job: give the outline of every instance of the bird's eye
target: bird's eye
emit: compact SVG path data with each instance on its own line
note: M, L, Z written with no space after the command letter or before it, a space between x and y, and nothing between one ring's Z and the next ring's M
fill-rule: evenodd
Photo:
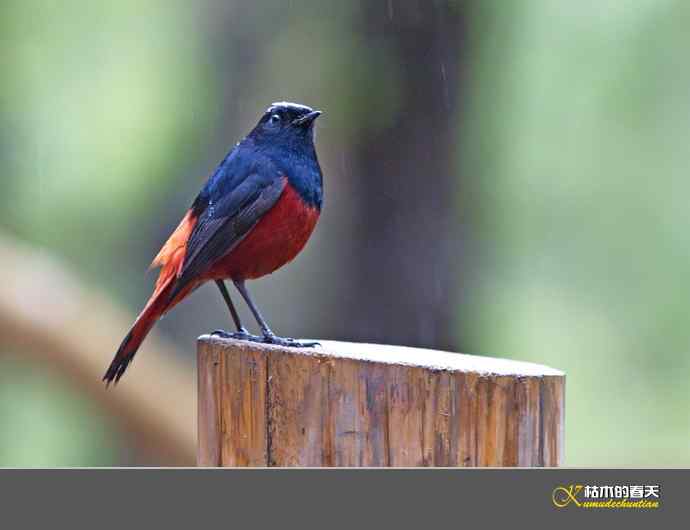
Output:
M280 117L278 114L274 114L270 116L269 123L273 125L274 125L280 122Z

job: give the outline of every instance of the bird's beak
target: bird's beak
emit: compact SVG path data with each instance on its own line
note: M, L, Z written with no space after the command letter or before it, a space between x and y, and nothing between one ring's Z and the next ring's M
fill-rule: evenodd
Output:
M311 124L316 118L322 114L322 111L315 110L304 115L294 120L291 124L298 126L303 126Z

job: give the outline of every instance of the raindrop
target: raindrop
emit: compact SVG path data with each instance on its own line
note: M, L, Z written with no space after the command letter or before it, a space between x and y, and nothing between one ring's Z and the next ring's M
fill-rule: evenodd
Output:
M440 66L441 78L443 85L443 90L444 102L447 109L451 108L450 107L450 103L448 87L447 77L445 65L442 61Z

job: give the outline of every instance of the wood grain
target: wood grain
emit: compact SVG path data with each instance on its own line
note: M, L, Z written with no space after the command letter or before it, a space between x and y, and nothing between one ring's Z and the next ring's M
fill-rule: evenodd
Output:
M286 348L203 336L199 341L198 465L207 466L409 467L428 466L555 466L563 464L564 374L548 367L521 362L402 347L325 341L315 349Z

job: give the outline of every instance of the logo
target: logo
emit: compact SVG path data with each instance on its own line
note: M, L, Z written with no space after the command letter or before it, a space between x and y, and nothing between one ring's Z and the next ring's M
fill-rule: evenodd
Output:
M591 485L571 484L557 486L552 493L552 502L556 508L565 508L571 506L584 509L655 509L660 507L660 485L634 485L630 484L620 485Z

